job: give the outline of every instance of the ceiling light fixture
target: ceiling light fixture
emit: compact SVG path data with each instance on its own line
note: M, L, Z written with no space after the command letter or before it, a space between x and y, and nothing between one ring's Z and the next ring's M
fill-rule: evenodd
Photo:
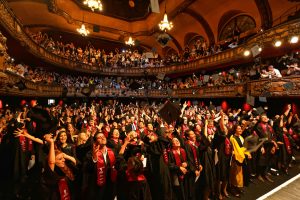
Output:
M83 3L83 4L88 6L92 11L97 10L102 11L103 7L102 2L99 0L85 0Z
M250 51L249 50L245 50L244 52L244 56L246 56L246 57L250 55Z
M82 36L86 36L90 33L89 30L86 29L84 24L82 24L80 28L77 28L77 32L79 32Z
M299 37L298 36L294 36L290 38L290 43L294 44L298 42L299 41Z
M276 40L274 44L275 47L280 47L282 45L282 41L280 40Z
M125 44L130 46L134 46L135 45L135 41L133 40L131 36L130 36L126 42L125 40Z
M166 32L167 30L171 30L173 27L173 23L168 21L168 18L166 10L166 3L165 6L165 11L163 19L159 24L159 27L161 30Z

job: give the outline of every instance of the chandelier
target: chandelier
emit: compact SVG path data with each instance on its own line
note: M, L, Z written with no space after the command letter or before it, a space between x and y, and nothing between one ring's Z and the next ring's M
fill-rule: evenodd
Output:
M77 32L79 32L82 36L86 36L90 33L89 30L86 29L84 24L82 24L80 28L77 28Z
M166 3L165 6L165 11L163 19L159 24L159 27L161 30L166 32L167 30L171 30L173 27L173 23L168 21L168 18L166 10Z
M135 41L133 40L131 36L130 36L126 42L125 40L125 44L130 46L134 46L135 45Z
M103 7L101 0L85 0L83 3L83 4L88 6L92 11L97 10L102 11Z

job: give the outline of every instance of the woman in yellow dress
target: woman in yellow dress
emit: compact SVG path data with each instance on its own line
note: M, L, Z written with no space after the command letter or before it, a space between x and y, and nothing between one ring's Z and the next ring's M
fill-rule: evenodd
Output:
M244 186L243 177L243 164L245 160L246 156L250 159L251 159L251 153L247 152L245 147L243 147L244 142L244 138L241 135L243 131L240 125L238 125L234 127L234 134L230 137L230 141L232 145L233 149L233 154L231 163L230 174L230 180L231 186L232 188L233 186L237 193L234 196L239 197L241 192L241 188Z

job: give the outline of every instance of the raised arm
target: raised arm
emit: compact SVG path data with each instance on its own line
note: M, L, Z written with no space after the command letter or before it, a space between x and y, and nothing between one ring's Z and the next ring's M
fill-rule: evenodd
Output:
M28 133L26 129L17 129L14 133L15 137L18 137L23 136L31 140L40 144L43 144L43 141L40 139L33 136Z
M44 137L45 140L48 144L49 142L49 149L48 160L48 164L51 170L54 171L55 163L55 154L54 145L54 141L51 135L52 134L46 134Z
M220 121L220 127L223 132L227 135L228 134L228 130L224 122L224 119L225 115L221 109L220 114L221 118Z

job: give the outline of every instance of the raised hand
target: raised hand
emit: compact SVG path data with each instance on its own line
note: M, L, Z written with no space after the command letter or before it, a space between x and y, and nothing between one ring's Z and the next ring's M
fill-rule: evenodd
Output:
M28 135L28 132L24 129L22 129L18 128L18 129L14 131L15 138L16 137L24 136Z
M45 134L44 136L44 140L49 143L53 143L54 142L52 134Z

